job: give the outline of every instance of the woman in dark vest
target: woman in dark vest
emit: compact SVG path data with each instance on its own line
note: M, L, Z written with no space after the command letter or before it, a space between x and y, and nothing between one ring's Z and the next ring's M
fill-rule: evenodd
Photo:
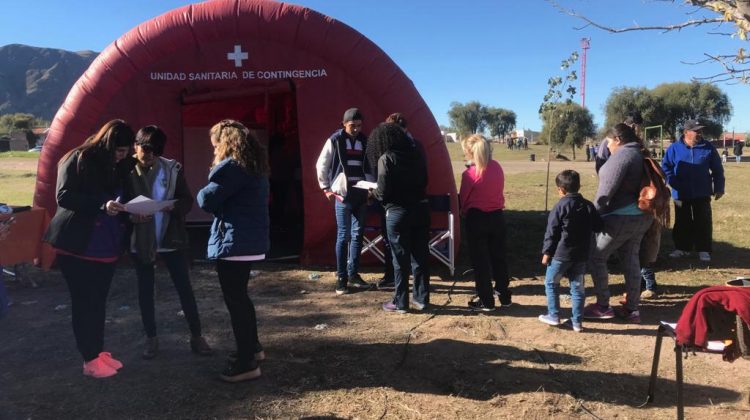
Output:
M126 222L123 205L119 202L122 194L125 172L122 161L128 156L134 141L133 130L123 120L112 120L105 124L99 131L63 157L59 164L56 189L57 209L44 239L57 251L57 262L70 291L73 329L78 349L83 357L83 374L97 378L109 377L116 374L123 364L103 350L106 301L117 261L124 249Z
M214 149L214 159L207 185L198 192L197 200L199 207L214 215L208 246L207 258L216 260L216 268L224 299L230 315L237 347L236 358L232 357L228 366L220 375L221 380L235 382L257 379L262 374L258 362L266 358L258 338L256 316L254 306L247 293L247 287L253 261L263 260L269 248L269 217L268 213L269 183L268 179L269 169L266 151L240 122L233 120L224 120L210 128L210 139Z

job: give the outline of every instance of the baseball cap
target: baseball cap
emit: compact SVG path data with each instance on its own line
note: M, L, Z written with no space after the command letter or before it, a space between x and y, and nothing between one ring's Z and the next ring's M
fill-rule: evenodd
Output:
M343 123L356 120L363 120L363 116L358 108L351 108L346 110L343 116Z
M683 125L683 130L694 131L698 131L704 128L704 124L703 126L699 121L694 119L691 119L686 121Z

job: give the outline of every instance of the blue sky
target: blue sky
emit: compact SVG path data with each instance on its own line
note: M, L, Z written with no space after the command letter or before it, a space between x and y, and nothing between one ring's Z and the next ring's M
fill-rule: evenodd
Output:
M479 101L484 104L516 111L518 128L539 129L538 107L546 91L548 77L560 74L559 63L579 46L581 37L591 37L587 68L586 103L599 126L604 123L602 106L613 88L621 86L653 87L664 82L689 81L691 76L707 76L719 71L715 65L690 66L680 62L701 60L704 53L731 53L748 44L728 37L707 34L712 31L730 32L731 26L688 29L673 33L643 32L611 34L592 28L575 30L582 22L561 13L544 0L470 0L466 1L428 0L299 0L291 2L310 8L344 22L365 35L388 53L414 83L440 124L448 125L447 111L451 102ZM30 0L26 2L7 2L0 17L0 45L19 43L41 47L100 51L131 28L155 16L191 2L176 0L110 0L99 2L84 0ZM689 17L713 16L708 12L682 6L680 2L654 2L639 0L561 0L560 3L603 23L616 27L680 22ZM734 108L732 120L724 127L728 130L750 131L750 86L719 84L730 98Z

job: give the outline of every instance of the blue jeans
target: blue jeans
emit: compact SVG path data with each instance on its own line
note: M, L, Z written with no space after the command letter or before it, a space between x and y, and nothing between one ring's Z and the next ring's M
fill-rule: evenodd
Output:
M425 206L418 205L413 208L406 208L398 206L392 206L386 212L386 227L391 248L394 271L394 280L395 286L393 302L399 309L407 309L409 305L409 280L410 268L414 275L413 294L414 301L423 304L429 304L429 268L428 264L429 252L428 244L429 228L429 209Z
M656 281L655 272L653 268L648 266L642 266L641 269L642 284L645 288L645 290L656 291L657 286L656 285Z
M576 324L581 324L585 300L584 275L587 263L583 262L561 261L553 258L547 267L545 279L545 291L547 299L548 315L559 318L560 307L559 296L560 279L564 276L568 277L570 285L570 290L572 305L572 322Z
M359 260L362 247L362 238L364 231L364 226L367 206L363 204L353 208L352 203L335 201L335 212L337 227L336 249L337 271L337 277L340 279L347 279L357 274L359 270Z
M9 309L9 301L5 287L4 283L3 276L2 266L0 266L0 319L2 319L7 313Z

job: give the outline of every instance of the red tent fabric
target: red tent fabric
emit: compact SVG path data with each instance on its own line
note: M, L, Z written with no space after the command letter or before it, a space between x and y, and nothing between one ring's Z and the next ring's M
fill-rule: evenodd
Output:
M335 223L331 206L320 192L315 175L315 162L325 140L340 124L343 111L354 106L361 109L365 117L365 133L393 112L401 112L407 118L412 135L423 143L428 159L430 181L428 194L450 194L454 215L457 211L456 189L450 160L435 119L412 83L385 53L361 34L344 24L306 8L272 1L254 0L215 0L178 8L139 25L109 45L75 84L53 121L39 161L34 204L53 212L55 208L56 163L69 150L78 145L110 118L123 118L136 130L144 125L155 124L163 128L169 139L164 155L183 161L189 184L194 192L203 185L212 158L207 129L222 118L240 119L270 148L279 136L288 139L283 148L294 153L300 163L294 179L302 184L304 223L304 240L301 252L302 264L332 262ZM189 220L205 220L208 216L194 208Z

